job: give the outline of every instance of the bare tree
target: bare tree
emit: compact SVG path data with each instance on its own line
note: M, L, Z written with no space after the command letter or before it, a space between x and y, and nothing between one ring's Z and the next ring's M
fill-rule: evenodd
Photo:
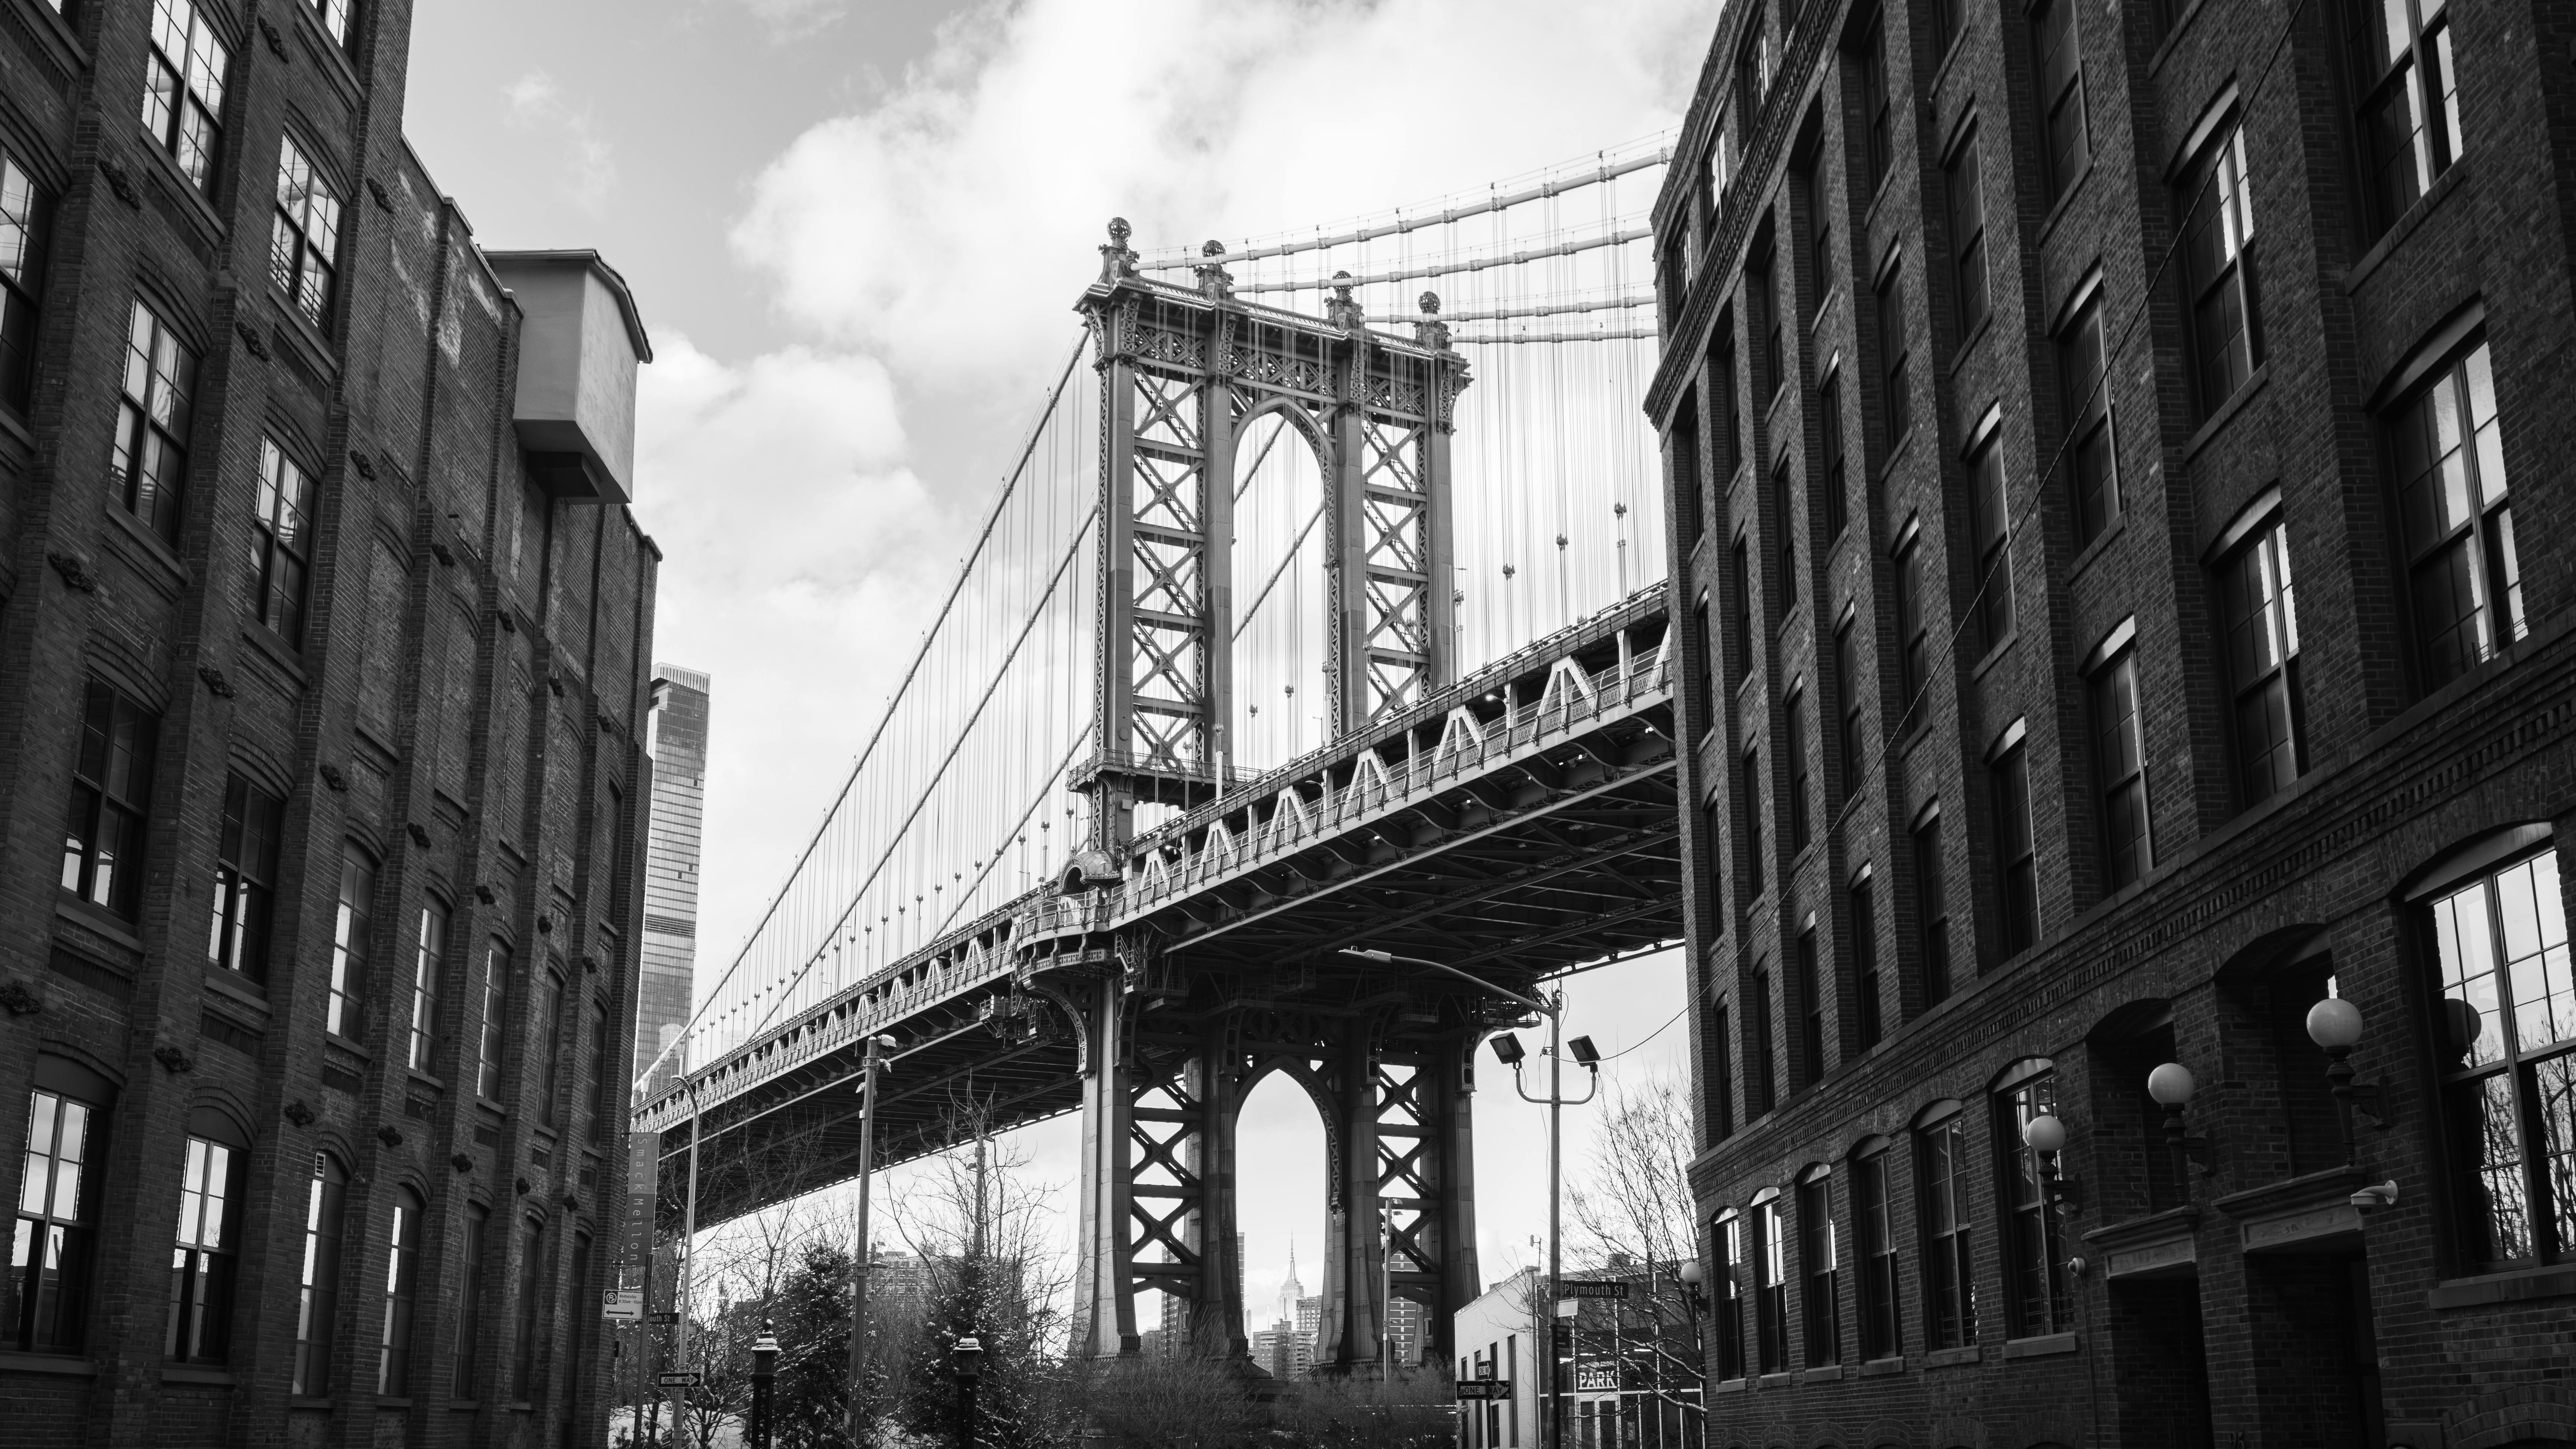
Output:
M1687 1167L1693 1154L1691 1107L1680 1086L1659 1076L1636 1086L1611 1083L1603 1126L1583 1175L1569 1183L1569 1198L1580 1240L1576 1252L1600 1265L1617 1255L1641 1263L1671 1265L1696 1255L1696 1240Z

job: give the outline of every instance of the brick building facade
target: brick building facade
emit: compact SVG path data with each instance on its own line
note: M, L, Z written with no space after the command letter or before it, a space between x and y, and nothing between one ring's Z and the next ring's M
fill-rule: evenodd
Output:
M2554 827L2576 817L2575 554L2549 543L2576 507L2556 469L2573 455L2576 11L2482 0L2166 0L2104 7L2065 0L1744 0L1726 7L1655 216L1665 351L1648 406L1665 441L1677 612L1689 632L1682 705L1700 1152L1692 1170L1710 1272L1710 1446L2502 1445L2576 1438L2576 1008ZM2331 994L2359 1011L2357 1109L2349 1136L2309 1014ZM2145 1085L2169 1061L2194 1078L2179 1135L2206 1141L2204 1172ZM2067 1132L2053 1158L2025 1145L2037 1116Z
M549 1445L600 1438L606 1380L599 1303L617 1255L641 895L632 887L650 775L640 749L658 552L627 512L635 367L650 351L626 287L593 253L485 253L400 137L410 5L391 0L0 0L0 1149L0 1190L13 1206L12 1260L0 1287L0 1439L27 1444Z

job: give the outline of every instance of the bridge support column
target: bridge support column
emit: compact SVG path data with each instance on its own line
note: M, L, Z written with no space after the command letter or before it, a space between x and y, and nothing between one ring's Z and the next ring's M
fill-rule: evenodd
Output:
M1124 989L1114 976L1092 985L1080 1029L1085 1032L1090 1074L1083 1084L1080 1236L1070 1351L1079 1358L1135 1354L1140 1347L1131 1282L1129 1137L1132 1129Z
M1365 1369L1376 1364L1384 1314L1384 1262L1380 1217L1377 1064L1369 1031L1352 1031L1337 1065L1334 1096L1338 1119L1330 1125L1334 1191L1327 1204L1325 1275L1314 1360L1318 1369L1332 1371Z

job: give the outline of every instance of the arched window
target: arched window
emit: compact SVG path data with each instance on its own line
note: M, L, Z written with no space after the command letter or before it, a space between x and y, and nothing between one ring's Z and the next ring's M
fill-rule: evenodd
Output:
M449 920L448 908L433 898L423 900L415 939L408 1039L408 1067L419 1072L432 1072L438 1032L440 978L444 970L445 941Z
M488 944L487 969L479 1043L476 1087L478 1096L488 1101L498 1102L501 1094L504 1046L504 1024L511 959L509 947L497 938Z
M327 1031L355 1041L364 1035L364 1013L372 938L371 912L376 880L375 861L353 844L344 848L332 950L326 1020Z
M1973 1257L1973 1215L1968 1180L1966 1115L1955 1102L1928 1114L1916 1133L1920 1231L1923 1240L1927 1347L1935 1350L1962 1346L1977 1340L1977 1304Z
M480 1204L467 1204L464 1214L463 1245L450 1397L467 1401L478 1397L479 1379L477 1371L482 1323L482 1307L486 1293L489 1237L489 1211Z
M543 1023L545 1035L541 1047L543 1071L538 1083L541 1092L540 1121L548 1128L560 1128L565 1012L567 989L564 975L559 969L548 972Z
M1745 1377L1742 1291L1746 1266L1743 1217L1732 1208L1718 1216L1714 1226L1722 1264L1713 1304L1719 1377L1723 1380L1739 1380Z
M343 1217L348 1176L337 1160L326 1152L317 1152L307 1201L295 1356L290 1393L300 1397L322 1397L328 1394L330 1348L335 1335Z
M36 1063L8 1283L14 1299L7 1318L7 1346L30 1353L78 1353L84 1348L91 1248L99 1219L99 1191L90 1165L102 1158L113 1088L104 1077L65 1058L40 1054Z
M2441 1000L2432 1026L2442 1083L2442 1117L2465 1268L2483 1270L2576 1260L2576 1064L2576 972L2571 963L2558 860L2553 846L2451 881L2428 894Z
M1832 1214L1830 1168L1819 1164L1802 1175L1798 1189L1801 1275L1804 1281L1803 1311L1806 1367L1819 1367L1840 1363L1839 1302L1839 1242Z
M239 1222L239 1172L248 1157L248 1141L230 1119L212 1108L198 1108L190 1116L180 1187L180 1200L165 1343L166 1356L183 1363L220 1364L226 1360Z
M409 1395L409 1369L420 1224L425 1208L421 1197L408 1187L398 1189L390 1227L390 1251L385 1284L376 1393L381 1396L402 1397Z
M546 1277L543 1248L544 1226L532 1218L524 1223L522 1257L516 1295L516 1325L511 1393L514 1400L527 1403L535 1397L540 1331Z
M2015 1064L2001 1079L1994 1093L1997 1154L2004 1167L2006 1301L2010 1331L2016 1338L2052 1334L2071 1327L2071 1307L2065 1279L2063 1231L2048 1201L2038 1152L2022 1142L2023 1129L2037 1116L2059 1114L2053 1063L2035 1057Z

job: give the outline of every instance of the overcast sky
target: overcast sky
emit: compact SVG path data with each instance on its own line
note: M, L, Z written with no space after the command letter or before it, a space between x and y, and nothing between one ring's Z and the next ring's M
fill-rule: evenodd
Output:
M663 548L655 658L714 676L699 955L701 986L738 945L872 723L921 624L919 597L957 555L957 528L988 499L1015 433L1075 330L1069 304L1094 273L1105 219L1131 217L1140 246L1259 234L1426 200L1647 136L1677 123L1717 16L1711 0L1159 0L1026 0L1018 4L879 0L442 0L415 10L406 135L489 247L597 247L632 283L658 355L641 380L636 510ZM1323 1215L1321 1127L1296 1090L1275 1077L1257 1091L1241 1122L1249 1312L1273 1301L1293 1241L1308 1291L1316 1291ZM1479 1077L1477 1194L1487 1280L1529 1260L1546 1211L1539 1110L1520 1103L1490 1057ZM1620 1057L1614 1075L1686 1074L1683 997L1678 961L1651 957L1575 981L1570 1020ZM1071 1188L1075 1129L1069 1120L1031 1130L1039 1171ZM1587 1149L1586 1111L1569 1114L1573 1156Z

